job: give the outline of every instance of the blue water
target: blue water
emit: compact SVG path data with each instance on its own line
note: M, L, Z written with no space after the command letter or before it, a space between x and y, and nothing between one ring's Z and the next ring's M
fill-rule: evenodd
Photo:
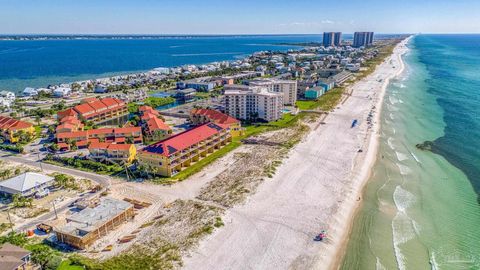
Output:
M480 77L478 72L480 68L480 35L423 35L416 38L416 45L420 53L420 60L426 67L430 76L427 82L428 86L428 91L436 97L438 103L444 111L443 120L446 125L443 135L434 141L434 152L442 155L451 163L463 171L467 176L476 192L480 194Z
M157 67L171 67L186 64L201 64L215 61L232 60L243 57L257 51L268 50L279 50L283 51L297 47L278 45L282 43L315 42L321 41L321 35L287 35L283 36L228 36L183 38L135 39L122 39L118 40L104 39L68 40L0 41L0 89L7 89L15 91L22 91L26 86L39 87L44 87L50 84L54 84L121 74L128 72L144 71Z
M478 200L480 188L480 77L477 73L480 68L480 35L418 35L409 44L410 51L404 57L406 68L402 75L392 81L388 87L381 118L380 149L375 167L363 194L362 207L355 219L342 269L440 269L444 270L469 269L480 269L480 207ZM432 151L419 150L414 146L425 141L433 141Z

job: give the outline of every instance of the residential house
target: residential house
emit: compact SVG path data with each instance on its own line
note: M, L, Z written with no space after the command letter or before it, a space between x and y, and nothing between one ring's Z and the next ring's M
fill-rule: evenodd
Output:
M18 142L21 131L34 137L35 133L35 129L33 124L27 122L4 116L0 116L0 135L6 140L12 143Z
M30 260L31 252L20 247L13 245L9 243L5 243L0 246L0 270L22 270L37 269L31 264Z
M30 87L27 87L23 90L22 95L26 97L31 97L36 96L38 95L38 91L34 88Z
M32 196L38 192L42 192L54 184L54 178L41 174L32 172L28 172L0 182L0 193L7 195L12 195L17 194L24 197Z

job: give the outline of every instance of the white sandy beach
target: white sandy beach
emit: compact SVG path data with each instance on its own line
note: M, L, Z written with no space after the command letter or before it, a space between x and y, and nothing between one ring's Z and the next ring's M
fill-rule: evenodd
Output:
M376 159L379 133L379 113L386 88L390 79L401 73L403 69L401 55L407 51L405 40L396 47L393 54L369 76L352 86L353 94L337 109L326 118L326 124L313 131L299 144L291 150L289 156L279 168L273 179L266 180L245 204L229 209L224 219L226 225L201 242L199 247L189 256L185 258L185 269L328 269L337 268L345 246L354 214L361 202L359 198ZM313 242L315 235L325 228L328 232L328 239L324 242ZM368 114L373 111L373 126L369 129L367 121ZM351 129L353 119L358 119L360 125ZM360 148L363 152L357 153Z

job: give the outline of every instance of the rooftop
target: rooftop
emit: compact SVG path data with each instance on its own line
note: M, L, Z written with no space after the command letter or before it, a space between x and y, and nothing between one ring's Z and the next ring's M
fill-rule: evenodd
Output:
M35 187L54 180L52 177L37 173L28 172L23 174L22 174L6 180L1 182L0 183L0 190L6 189L15 191L19 193L27 191Z
M240 121L228 115L216 110L202 108L200 109L194 109L190 112L195 115L202 115L207 117L216 124L227 125L238 123L240 122Z
M206 123L168 138L146 147L141 152L146 152L154 154L162 155L167 157L179 151L181 151L218 133L224 129L218 125L213 123Z
M133 206L133 205L127 202L110 198L101 198L99 205L93 208L86 208L77 213L74 214L67 218L67 224L63 227L58 230L58 231L69 234L75 235L81 237L96 229Z
M8 117L2 116L0 116L0 129L13 130L28 128L34 126L30 123L26 122Z

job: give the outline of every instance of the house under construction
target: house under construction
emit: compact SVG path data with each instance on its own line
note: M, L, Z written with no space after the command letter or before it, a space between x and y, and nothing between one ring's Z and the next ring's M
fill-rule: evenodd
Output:
M82 210L66 218L67 224L63 227L55 231L58 241L72 246L78 249L85 249L92 245L96 240L106 235L124 222L133 218L135 214L133 205L127 202L110 198L101 198L98 204L93 205Z

